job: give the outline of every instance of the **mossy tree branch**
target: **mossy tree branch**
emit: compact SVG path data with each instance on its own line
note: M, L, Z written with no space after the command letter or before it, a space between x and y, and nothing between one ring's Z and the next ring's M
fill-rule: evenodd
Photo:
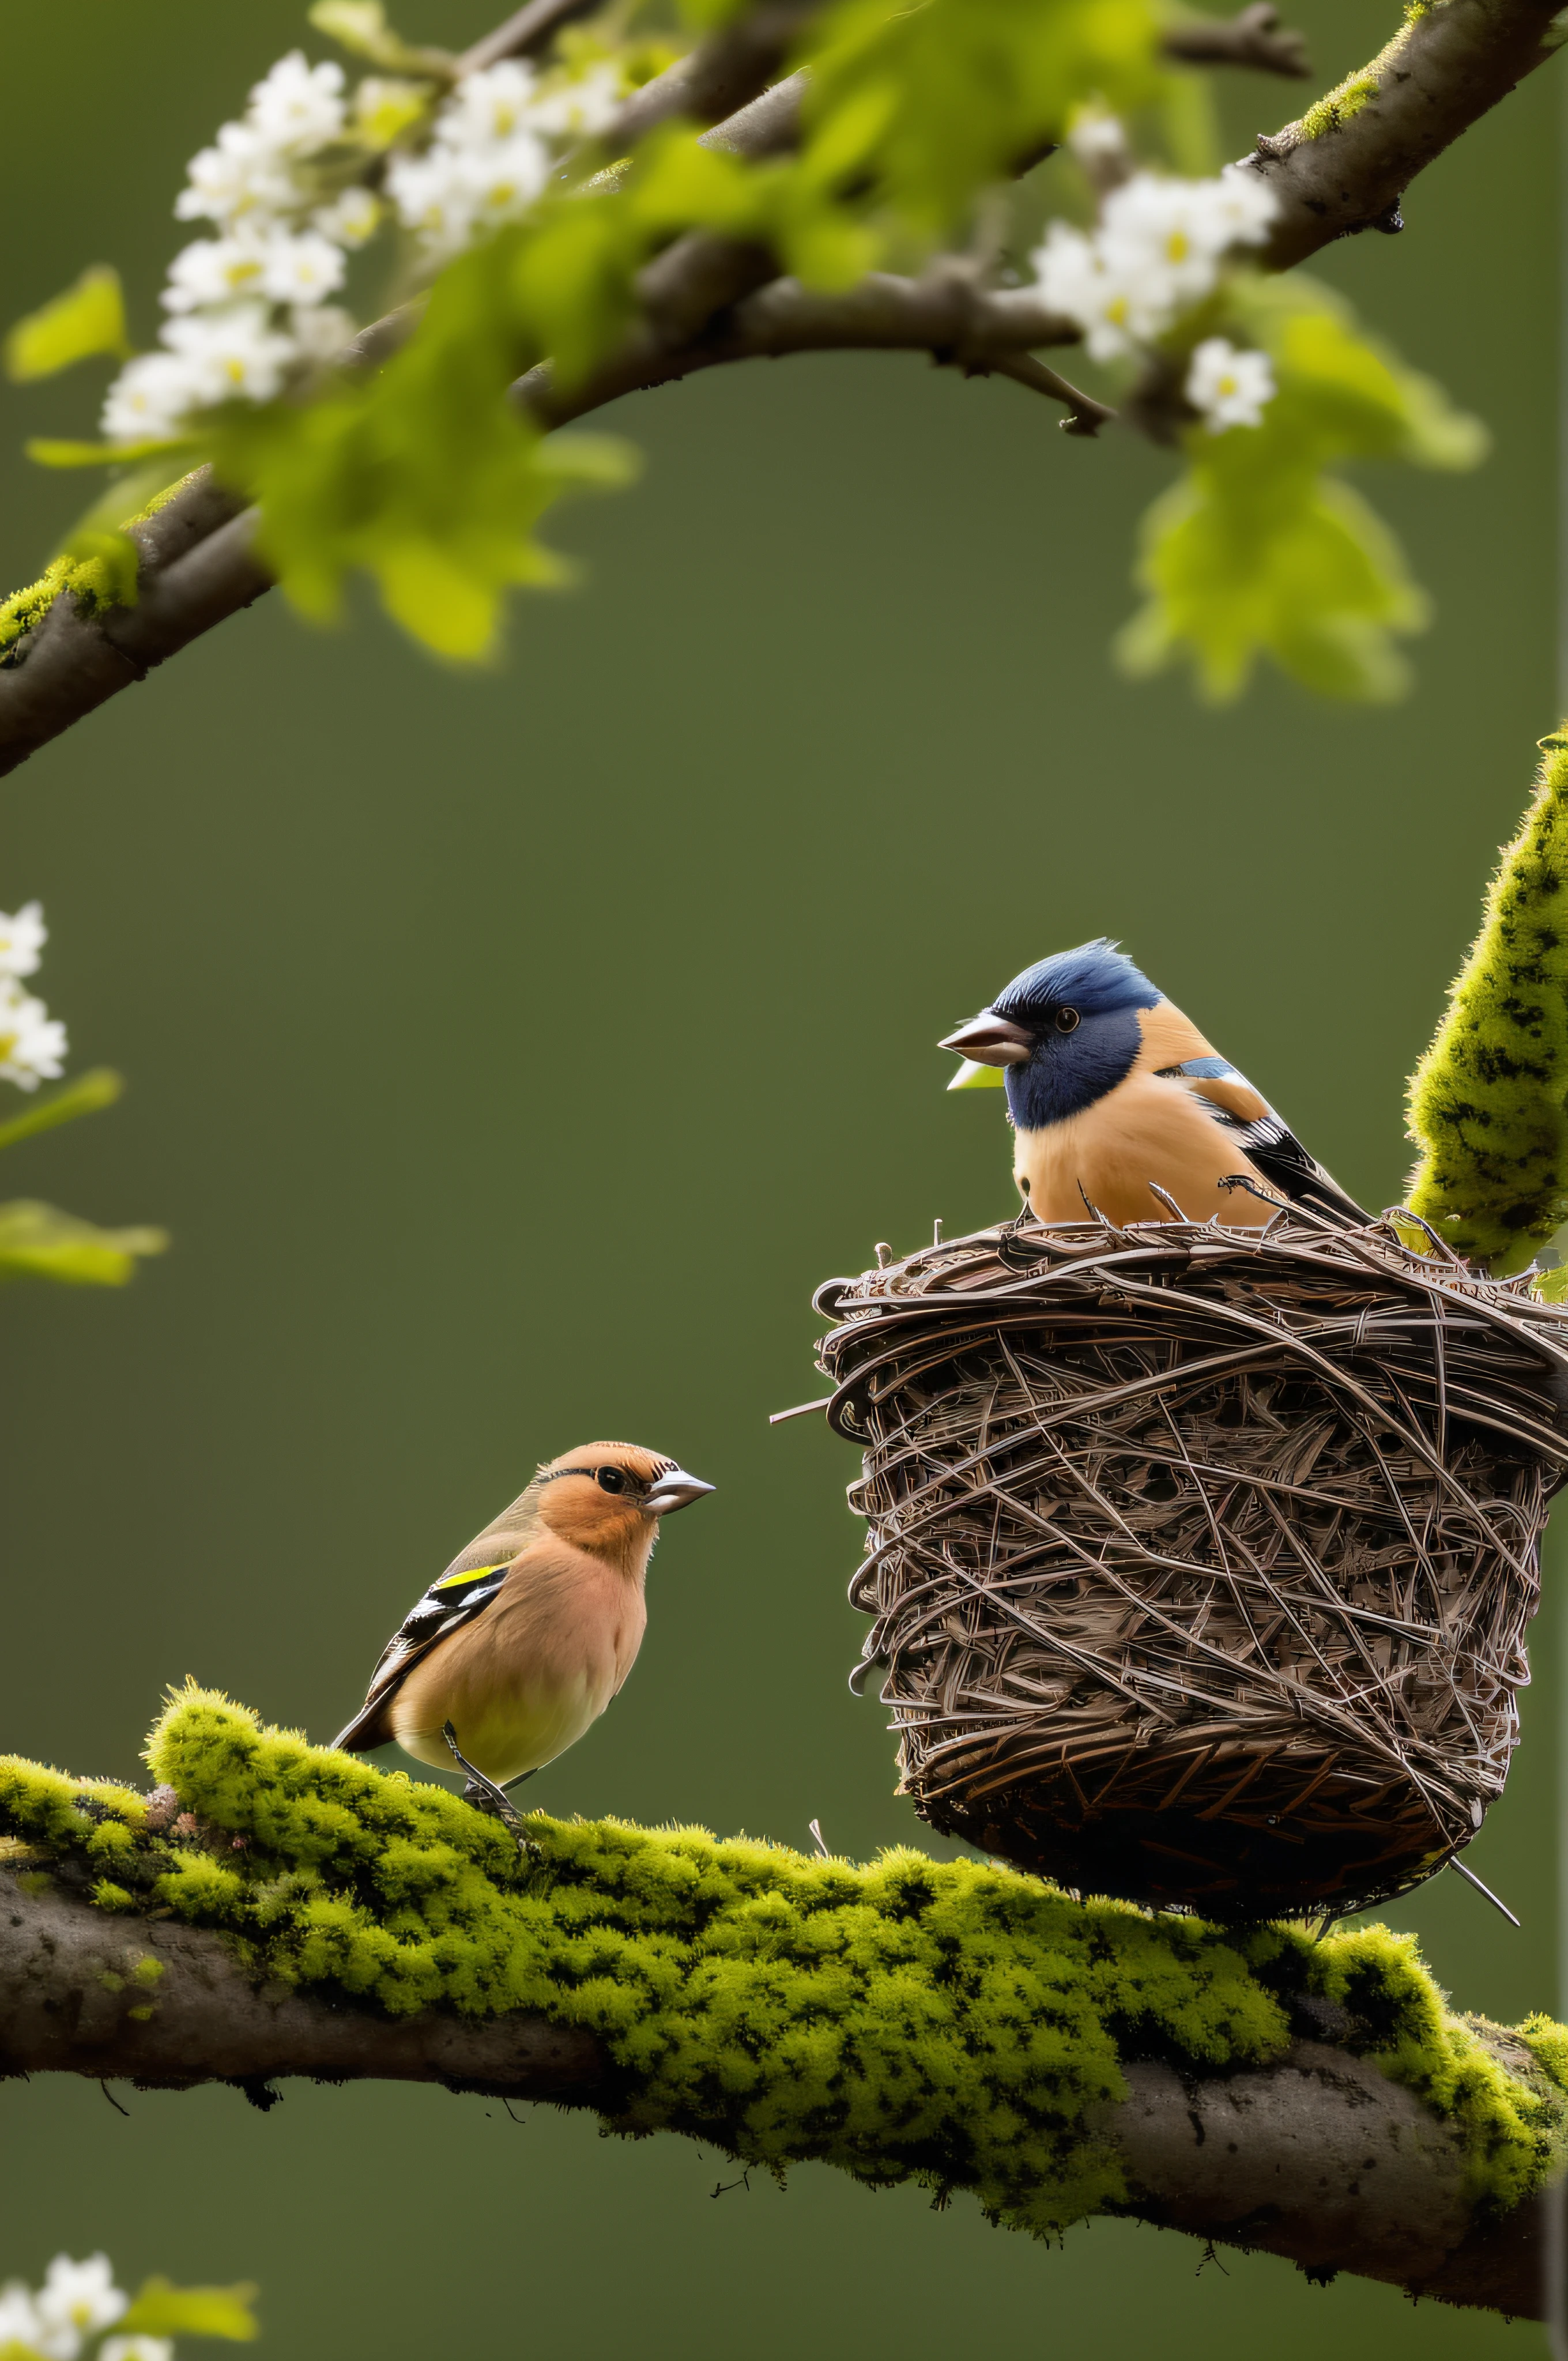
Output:
M1409 1206L1435 1227L1456 1253L1500 1274L1519 1268L1568 1221L1568 723L1542 744L1536 796L1513 842L1504 848L1486 901L1482 928L1454 986L1439 1031L1411 1079L1409 1129L1422 1151L1406 1194Z
M69 2071L166 2088L228 2081L265 2105L279 2077L409 2079L594 2109L618 2133L678 2132L770 2169L827 2160L872 2187L904 2180L974 2194L992 2222L1048 2237L1092 2212L1120 2213L1293 2259L1317 2276L1343 2268L1458 2303L1540 2315L1547 2188L1568 2141L1568 2031L1535 2019L1515 2033L1450 2015L1407 1939L1373 1927L1318 1943L1291 1926L1227 1929L1069 1897L1011 1872L898 1850L866 1867L686 1831L531 1819L543 1865L522 1866L504 1832L454 1797L271 1730L219 1697L186 1690L154 1733L148 1758L168 1784L152 1795L0 1762L0 2072Z
M1253 161L1280 195L1284 214L1266 259L1288 269L1351 230L1395 226L1398 199L1413 178L1552 52L1553 0L1414 0L1402 30L1369 66L1260 147ZM9 769L269 587L252 547L252 522L202 472L168 504L158 533L138 525L139 600L133 610L99 597L84 574L52 576L22 595L27 629L12 642L0 679L0 774ZM1069 426L1092 433L1099 408L1030 357L1030 345L992 338L979 356L942 336L889 336L885 284L853 291L818 337L806 333L806 314L821 324L822 306L797 299L767 256L694 235L651 268L645 316L596 380L598 403L637 387L667 383L718 362L795 351L910 342L942 361L1014 377L1067 404ZM701 120L731 108L711 136L740 152L770 153L790 137L792 86L778 83L759 101L810 0L780 0L725 31L630 102L622 134L630 144L674 103ZM761 319L741 317L747 299L771 281L778 295ZM520 395L550 417L548 385L536 379ZM939 270L906 287L906 311L945 275ZM1280 41L1252 8L1236 24ZM1237 56L1235 27L1218 27ZM795 335L784 332L794 302ZM374 330L361 343L379 352ZM1011 324L1024 335L1023 309Z

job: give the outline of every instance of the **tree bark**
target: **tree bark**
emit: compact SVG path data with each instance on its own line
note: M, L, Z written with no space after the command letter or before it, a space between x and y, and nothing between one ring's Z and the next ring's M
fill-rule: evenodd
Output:
M1343 2269L1452 2302L1538 2319L1543 2315L1545 2202L1531 2202L1498 2223L1478 2222L1464 2188L1464 2151L1459 2134L1372 2066L1327 2041L1299 2041L1274 2066L1198 2078L1149 2059L1127 2063L1128 2098L1103 2110L1097 2127L1120 2154L1132 2199L1120 2212L1210 2241L1277 2253L1321 2278ZM440 2011L401 2019L250 1978L221 1938L170 1920L109 1913L0 1871L0 2073L68 2072L168 2090L227 2081L265 2107L279 2079L410 2081L560 2105L614 2108L616 2075L593 2036L533 2016L468 2018ZM725 2146L723 2125L695 2134Z

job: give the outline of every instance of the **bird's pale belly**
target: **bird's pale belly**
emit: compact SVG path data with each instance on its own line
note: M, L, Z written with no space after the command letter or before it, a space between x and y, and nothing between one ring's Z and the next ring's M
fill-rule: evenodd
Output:
M1041 1129L1017 1132L1014 1173L1036 1216L1050 1223L1091 1219L1084 1201L1116 1224L1171 1220L1171 1209L1154 1195L1151 1181L1165 1191L1190 1220L1250 1226L1267 1222L1279 1195L1259 1174L1234 1138L1179 1085L1141 1075L1131 1078L1085 1113ZM1266 1205L1245 1190L1226 1191L1221 1183L1236 1173L1248 1176L1271 1202Z
M549 1763L576 1743L606 1708L620 1684L614 1650L586 1652L568 1666L533 1660L506 1662L509 1652L486 1643L503 1634L485 1632L482 1623L455 1635L411 1670L396 1695L389 1716L394 1738L415 1760L450 1769L453 1758L442 1731L444 1720L452 1720L460 1750L477 1769L501 1785Z

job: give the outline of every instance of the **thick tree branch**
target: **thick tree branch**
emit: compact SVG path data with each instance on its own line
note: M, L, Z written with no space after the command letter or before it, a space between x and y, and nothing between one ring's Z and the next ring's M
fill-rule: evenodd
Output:
M1480 2221L1466 2190L1466 2154L1459 2133L1368 2063L1327 2040L1302 2039L1267 2068L1201 2077L1150 2059L1127 2062L1128 2097L1102 2110L1096 2127L1120 2156L1132 2197L1115 2210L1208 2240L1276 2253L1318 2274L1346 2270L1452 2302L1541 2317L1545 2202L1532 2201L1498 2223ZM220 1937L164 1919L109 1916L60 1891L27 1891L16 1876L0 1872L0 2073L68 2072L165 2089L229 2081L266 2105L273 2081L291 2076L407 2081L614 2112L619 2078L594 2036L527 2015L477 2019L438 2010L398 2019L248 1977ZM714 2121L688 2125L691 2135L727 2147L729 2130L716 2095Z
M1413 180L1475 123L1553 55L1560 42L1552 0L1437 0L1407 23L1375 60L1275 136L1260 136L1251 166L1265 173L1280 203L1280 216L1266 256L1277 270L1293 267L1342 236L1371 228L1397 229L1400 200Z
M826 302L772 275L773 262L755 248L692 235L656 258L642 280L648 315L587 388L564 392L541 370L523 380L518 396L549 423L581 415L629 390L669 382L724 361L826 348L921 348L967 368L1009 375L1067 403L1069 431L1091 434L1107 412L1030 357L1029 342L1002 334L1009 297L968 291L964 321L953 324L959 272L931 271L917 282L882 279ZM1266 173L1282 206L1266 260L1283 270L1356 229L1398 227L1398 202L1413 178L1553 52L1554 0L1434 0L1371 63L1278 134L1261 137L1249 167ZM253 523L200 472L137 538L143 554L138 608L91 616L63 594L0 668L0 774L17 767L29 754L268 587L251 545ZM614 136L625 145L673 112L706 118L732 106L708 137L744 154L775 153L795 137L799 77L762 92L808 12L811 0L775 0L629 100ZM1230 61L1260 62L1266 46L1278 72L1293 40L1249 7L1236 20L1174 28L1175 43L1220 40ZM567 14L537 0L492 37L506 55L532 45ZM373 328L363 341L366 357L380 357L388 342Z

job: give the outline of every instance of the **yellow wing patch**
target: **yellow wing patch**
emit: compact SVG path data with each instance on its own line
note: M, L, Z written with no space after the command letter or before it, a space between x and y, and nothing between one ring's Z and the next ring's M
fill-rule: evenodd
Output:
M503 1571L510 1563L510 1559L494 1565L470 1568L449 1574L438 1579L432 1587L432 1590L440 1590L471 1583L484 1576Z

